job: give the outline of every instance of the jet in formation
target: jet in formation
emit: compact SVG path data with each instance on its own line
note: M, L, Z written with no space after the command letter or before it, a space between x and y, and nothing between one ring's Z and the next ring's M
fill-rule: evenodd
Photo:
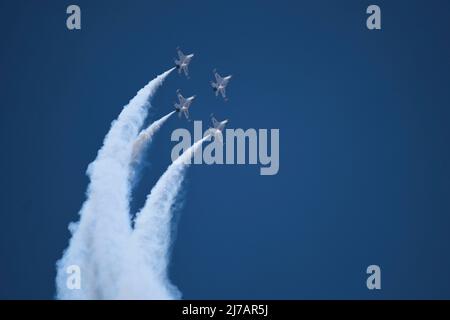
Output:
M196 96L195 95L187 98L183 97L183 96L178 88L177 93L177 97L179 101L179 102L174 104L175 109L178 113L178 114L180 118L183 113L187 120L189 120L189 108L191 105Z
M185 76L189 78L188 71L188 66L194 56L193 52L192 54L185 55L177 46L177 49L178 59L175 59L175 64L179 74L183 71L185 75Z
M212 81L211 84L212 87L215 92L216 97L217 95L218 97L219 91L220 93L226 102L228 100L226 96L226 88L229 82L229 81L232 77L232 75L221 77L216 70L215 68L214 70L213 70L216 82Z
M222 143L223 142L223 138L222 134L223 130L228 122L228 119L222 121L218 121L213 115L211 118L211 119L213 126L213 128L211 128L208 130L210 135L212 136L220 142Z

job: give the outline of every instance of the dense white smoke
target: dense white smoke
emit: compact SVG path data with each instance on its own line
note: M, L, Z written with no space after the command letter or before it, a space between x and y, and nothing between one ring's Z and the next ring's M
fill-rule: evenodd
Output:
M61 299L112 299L120 297L127 298L126 294L130 291L130 298L138 298L141 292L133 292L129 285L125 285L127 277L131 277L129 273L129 265L133 263L132 258L128 261L130 240L132 230L130 221L129 208L129 171L133 144L147 115L150 104L149 100L164 80L175 69L172 68L151 81L124 107L117 120L113 122L96 159L89 166L87 172L90 182L87 192L87 198L80 211L80 219L78 223L69 225L73 236L62 258L57 263L57 297ZM72 265L80 266L81 274L81 289L69 289L67 285L67 268Z
M179 299L181 295L177 288L170 283L167 273L168 269L169 253L171 242L171 224L174 207L177 202L186 169L190 163L190 159L199 148L202 143L210 137L206 137L195 143L171 164L155 185L148 196L144 206L136 216L134 229L131 240L132 246L138 252L137 256L144 260L140 261L146 273L153 275L157 282L153 283L160 287L154 291L155 296L151 298L170 298Z

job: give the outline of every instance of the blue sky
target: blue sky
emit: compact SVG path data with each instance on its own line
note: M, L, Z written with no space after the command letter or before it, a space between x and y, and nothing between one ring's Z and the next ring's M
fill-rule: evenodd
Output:
M194 166L189 170L169 275L187 299L411 298L450 298L449 165L450 45L448 41L448 1L376 1L382 12L382 31L370 31L365 27L367 1L281 1L76 1L1 1L0 6L0 123L2 151L0 189L0 298L53 299L56 264L69 240L68 222L77 220L88 181L84 170L95 157L111 122L134 94L157 74L171 68L177 45L196 55L190 67L191 80L172 73L154 99L153 120L171 111L178 87L187 95L198 94L190 112L193 119L208 121L210 113L230 119L229 128L280 128L280 172L274 176L259 176L259 166ZM170 163L171 133L177 126L192 129L192 124L173 117L158 135L148 155L149 165L135 193L132 208L137 211L154 183ZM234 75L228 89L229 102L215 98L209 84L213 68ZM82 31L67 31L65 8L74 2L82 8ZM382 291L367 291L365 269L370 264L381 265Z

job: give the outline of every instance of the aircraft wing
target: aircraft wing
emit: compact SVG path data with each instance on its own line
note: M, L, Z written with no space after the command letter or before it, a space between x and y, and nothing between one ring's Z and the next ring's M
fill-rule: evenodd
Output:
M223 123L220 123L218 128L220 131L224 131L223 130L226 124L225 123L221 124Z
M218 128L218 127L220 124L213 116L212 119L211 118L214 128Z
M180 49L177 49L177 52L180 60L183 60L185 56Z
M220 89L221 94L223 98L226 98L226 84L223 84L223 85Z
M179 100L180 105L183 106L185 104L186 100L180 93L177 93L177 96Z
M218 85L220 85L222 80L221 76L216 72L215 73L215 78Z
M186 64L184 65L183 66L183 70L186 76L188 77L189 69L188 70L188 65Z

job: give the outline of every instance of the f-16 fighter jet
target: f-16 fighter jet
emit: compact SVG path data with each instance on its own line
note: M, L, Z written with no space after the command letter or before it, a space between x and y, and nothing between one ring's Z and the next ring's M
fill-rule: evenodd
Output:
M209 134L222 143L223 142L222 138L222 132L228 122L228 120L227 119L220 122L216 120L216 119L213 115L211 119L212 120L213 128L211 128L208 130Z
M217 72L215 68L214 70L213 70L216 82L212 81L210 86L212 86L216 96L218 97L219 91L226 102L228 100L226 96L226 88L230 79L232 78L232 75L227 76L225 77L221 77Z
M174 105L175 109L178 113L178 114L180 118L183 113L187 119L189 120L189 108L196 96L195 95L188 98L184 98L180 92L179 88L177 91L177 96L179 100L179 103L175 103Z
M188 66L194 56L194 54L185 55L177 46L177 50L178 56L179 58L174 60L175 62L175 64L179 74L180 74L182 70L186 76L187 77L189 78L188 71Z

